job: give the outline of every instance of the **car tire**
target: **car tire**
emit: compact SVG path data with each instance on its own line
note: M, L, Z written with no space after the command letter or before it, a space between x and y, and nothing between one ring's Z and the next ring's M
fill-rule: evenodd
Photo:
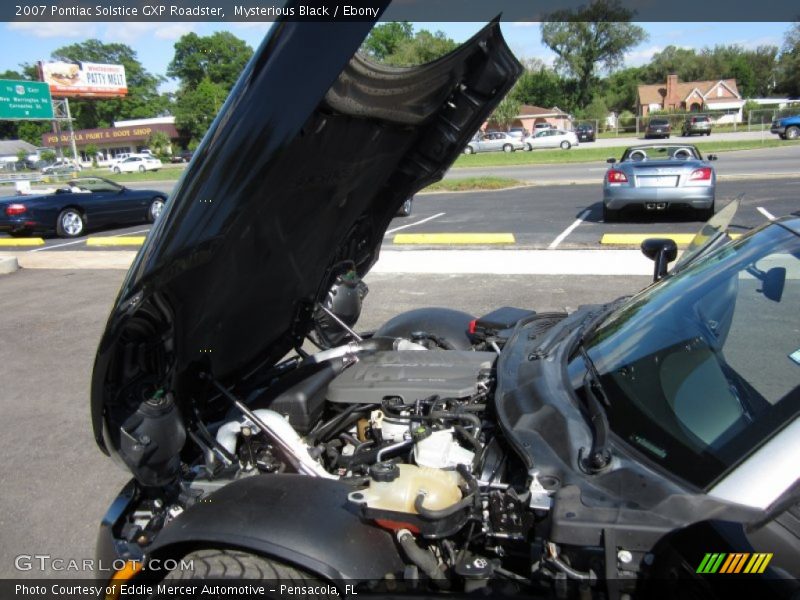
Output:
M525 146L525 150L527 151L531 151L533 150L533 146L529 143L528 142Z
M609 209L604 203L602 210L603 222L608 223L615 222L619 220L619 210Z
M121 172L121 171L118 167L114 167L112 171L116 174L120 174Z
M139 173L144 173L146 169L145 168L143 165L140 165L138 168Z
M475 152L473 148L474 147L467 145L464 149L464 154L470 155L468 154L474 154Z
M156 221L163 211L165 200L163 197L155 197L151 202L148 208L147 215L147 222L153 223Z
M29 237L31 232L27 230L19 230L17 231L11 231L10 230L9 235L14 238L18 238Z
M711 134L710 130L709 132L706 132L706 136L710 136Z
M571 147L572 146L570 142L565 140L566 141L562 141L560 145L561 149L565 150L569 150Z
M209 580L231 580L268 581L272 582L281 581L290 582L294 585L321 588L323 581L311 574L279 561L233 549L202 549L188 553L181 561L177 561L178 567L169 572L164 578L163 582L175 582ZM157 586L156 593L150 596L150 600L173 597L157 593ZM314 598L334 598L335 596L327 594L319 595L315 593ZM272 596L268 593L265 597L279 598L277 594Z
M699 209L697 212L698 219L702 222L706 222L707 221L714 216L715 212L715 206L713 202L710 208L704 209Z
M502 148L503 152L509 153L513 151L513 146L510 144L504 144Z
M56 231L58 236L64 238L73 238L80 237L85 232L85 218L77 208L71 207L62 210L58 217L56 224Z
M786 129L785 136L786 140L795 140L800 138L800 128L796 126L791 126Z
M787 137L783 134L779 134L779 138L783 140L787 139L785 138Z
M397 213L397 216L406 217L411 216L413 201L413 197L408 197L401 206Z

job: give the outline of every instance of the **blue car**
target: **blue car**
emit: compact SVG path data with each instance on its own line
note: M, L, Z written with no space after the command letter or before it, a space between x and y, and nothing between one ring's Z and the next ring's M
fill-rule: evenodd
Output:
M163 192L152 190L134 190L100 177L84 177L70 180L61 184L54 192L37 195L8 197L0 200L0 231L15 236L22 236L34 233L56 233L59 237L72 238L84 235L89 227L95 229L109 226L153 222L159 217L165 205L166 196Z

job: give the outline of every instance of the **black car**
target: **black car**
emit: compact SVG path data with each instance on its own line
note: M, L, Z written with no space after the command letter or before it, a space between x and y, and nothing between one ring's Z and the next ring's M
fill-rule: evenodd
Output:
M61 237L72 238L84 235L88 229L155 221L165 206L166 194L153 190L134 190L100 177L81 177L61 183L51 193L0 198L0 231L16 236L22 236L34 233L55 233Z
M596 141L596 134L594 126L590 124L579 124L575 129L575 133L580 143L581 142L592 142Z
M647 126L645 132L645 139L658 138L669 138L671 134L671 125L668 119L664 118L651 118Z
M127 275L98 347L91 384L91 417L97 444L134 475L111 506L99 532L97 551L117 585L191 584L191 580L243 578L270 591L282 583L335 586L335 591L436 593L536 597L675 597L691 583L702 598L726 584L759 586L758 598L792 594L800 574L797 480L800 445L800 360L797 305L800 300L800 218L774 221L731 242L724 233L736 204L721 210L670 272L678 250L672 240L649 240L642 248L654 261L654 283L635 296L562 313L504 306L481 316L441 307L401 313L370 333L355 330L362 303L369 300L363 279L377 259L387 226L407 197L441 177L523 71L493 22L460 47L429 65L389 71L356 53L370 28L366 23L278 22L245 69ZM261 152L241 161L243 132ZM717 576L742 562L752 576Z
M190 161L194 155L194 151L190 150L182 150L171 157L170 160L171 163L186 163Z

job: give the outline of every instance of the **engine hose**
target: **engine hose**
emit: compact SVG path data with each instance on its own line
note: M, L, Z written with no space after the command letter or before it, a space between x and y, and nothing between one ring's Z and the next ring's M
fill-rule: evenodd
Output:
M407 558L425 573L434 583L439 589L449 589L450 583L443 572L439 568L438 562L432 553L419 547L410 531L406 529L400 529L396 535L397 539Z
M425 519L430 520L440 520L450 516L473 505L475 498L474 494L470 493L459 501L449 506L442 509L436 510L426 508L422 505L427 494L423 493L419 493L416 498L414 503L414 507L418 514Z
M545 556L545 561L555 567L570 578L579 581L585 581L592 582L596 580L597 576L592 571L586 572L582 572L575 569L559 558L554 544L548 542L547 547L549 555Z
M455 432L461 436L465 441L471 445L476 452L476 456L478 456L482 450L482 446L479 440L463 427L459 425L455 425L454 428Z
M475 415L471 413L449 412L440 411L440 412L431 413L428 415L431 419L454 420L462 421L470 423L476 433L480 431L481 427L481 420Z

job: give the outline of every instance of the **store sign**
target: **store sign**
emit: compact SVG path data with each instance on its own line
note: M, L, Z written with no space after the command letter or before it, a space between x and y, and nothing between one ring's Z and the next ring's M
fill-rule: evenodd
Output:
M0 120L53 119L53 106L48 85L40 82L11 80L0 80Z
M49 85L52 96L57 97L121 97L127 95L127 84L124 66L81 62L39 62L40 79Z
M106 145L121 142L146 141L155 131L162 131L171 139L175 139L179 136L174 124L153 124L153 125L92 129L75 131L73 136L76 143L80 145L87 144L101 144ZM42 134L42 141L44 146L52 146L70 143L70 136L67 132L60 135L50 133Z

